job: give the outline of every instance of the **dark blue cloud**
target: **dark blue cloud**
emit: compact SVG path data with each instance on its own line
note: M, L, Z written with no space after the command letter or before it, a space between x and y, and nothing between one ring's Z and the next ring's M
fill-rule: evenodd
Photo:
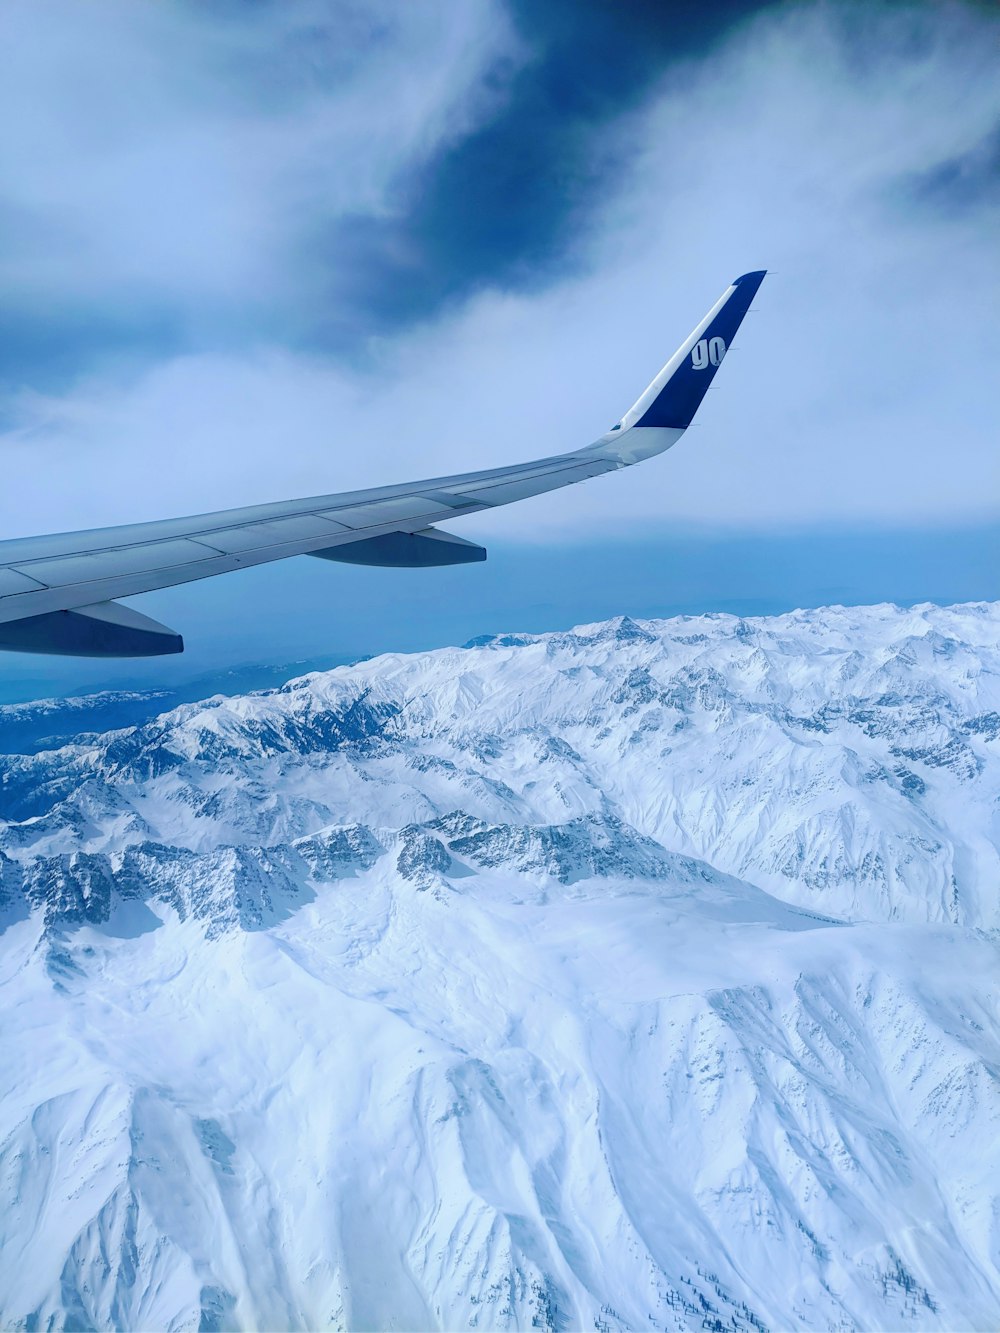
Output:
M1000 124L970 149L947 159L905 181L903 196L908 205L916 204L950 216L974 209L1000 209Z
M343 332L343 321L382 331L430 315L443 305L485 286L531 290L574 267L593 211L627 172L634 146L613 128L645 99L673 62L706 52L718 38L763 7L759 0L635 0L627 5L610 0L510 0L511 14L528 56L515 71L506 59L494 67L490 78L499 95L496 113L458 143L447 145L432 162L398 184L393 216L355 216L338 222L330 233L314 239L313 263L352 275L346 283L339 276L331 298L339 308L339 317L312 330L320 342Z
M76 304L59 310L21 308L0 309L0 393L25 384L42 390L72 383L81 373L113 363L118 372L130 367L140 368L156 357L184 346L187 340L181 323L174 312L140 307L130 312ZM6 425L0 399L0 430Z

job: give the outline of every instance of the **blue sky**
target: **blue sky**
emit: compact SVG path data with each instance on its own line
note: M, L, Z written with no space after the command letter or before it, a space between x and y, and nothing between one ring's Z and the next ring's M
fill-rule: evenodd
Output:
M763 611L842 600L997 597L1000 472L996 458L1000 187L1000 88L995 77L998 13L981 4L514 3L191 2L138 7L128 0L10 0L0 16L0 378L0 532L14 536L180 514L504 463L589 442L619 416L735 273L766 266L772 273L694 427L676 451L639 469L455 525L492 550L487 567L394 575L299 561L135 600L187 636L183 663L82 664L12 656L0 660L0 693L22 696L242 661L431 646L491 630L552 627L606 615L718 609Z

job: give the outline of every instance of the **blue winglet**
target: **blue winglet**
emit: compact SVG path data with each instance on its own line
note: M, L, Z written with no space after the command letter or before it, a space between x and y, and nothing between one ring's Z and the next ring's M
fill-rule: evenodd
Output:
M765 276L766 270L748 272L735 280L665 369L663 383L651 401L637 404L641 414L630 424L639 427L662 427L682 429L689 425Z

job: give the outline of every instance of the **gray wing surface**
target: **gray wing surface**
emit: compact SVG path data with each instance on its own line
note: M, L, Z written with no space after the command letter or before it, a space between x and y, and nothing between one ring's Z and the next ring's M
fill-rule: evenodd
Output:
M346 562L400 567L461 563L485 558L485 550L434 525L533 496L629 466L668 449L681 437L706 391L765 274L758 271L735 280L616 427L585 448L521 464L379 488L272 503L176 519L0 542L0 649L88 656L144 656L183 651L182 637L117 600L299 554Z

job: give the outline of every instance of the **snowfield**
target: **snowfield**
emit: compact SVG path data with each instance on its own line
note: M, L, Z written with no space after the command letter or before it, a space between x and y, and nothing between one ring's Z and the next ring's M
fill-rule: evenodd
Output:
M1000 1305L1000 603L951 606L832 608L764 619L711 616L608 624L360 663L238 698L217 697L59 749L0 757L0 1326L16 1329L462 1329L711 1330L996 1329Z

